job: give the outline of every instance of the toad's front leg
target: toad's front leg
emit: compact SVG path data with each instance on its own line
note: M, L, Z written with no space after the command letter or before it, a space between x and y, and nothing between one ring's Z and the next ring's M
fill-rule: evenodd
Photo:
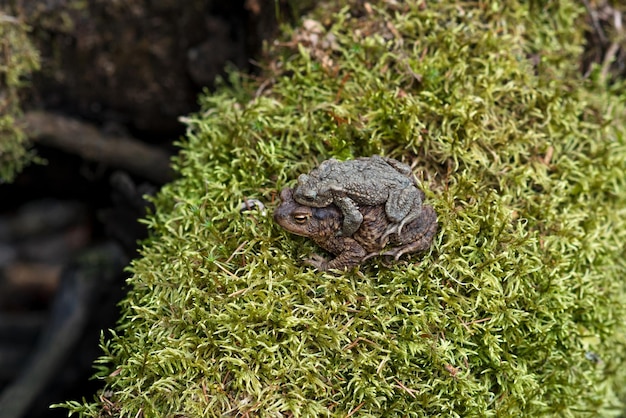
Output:
M337 236L351 237L361 226L363 220L363 216L356 205L353 200L347 197L342 197L334 200L334 202L339 208L344 216L342 229Z
M321 271L325 271L333 269L340 270L347 270L361 263L365 258L367 254L366 250L356 241L354 239L345 237L340 237L332 248L325 248L337 255L337 257L329 261L322 257L314 253L305 263L312 266Z

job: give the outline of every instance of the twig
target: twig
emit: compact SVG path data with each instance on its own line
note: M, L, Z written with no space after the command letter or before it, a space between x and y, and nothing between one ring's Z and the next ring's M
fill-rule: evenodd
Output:
M61 149L69 153L76 154L85 159L102 163L114 167L120 168L159 184L167 183L173 179L173 171L170 165L170 156L164 151L140 142L131 137L111 136L102 134L95 126L75 119L42 111L32 111L26 113L22 120L25 132L29 138L38 143L55 148Z
M607 38L600 24L595 10L590 5L588 0L582 0L585 7L591 19L592 25L602 44L607 43Z
M221 270L232 277L232 278L239 279L239 277L234 274L227 269L223 266L222 266L220 262L216 261L214 261L214 264Z
M1 13L0 14L0 23L12 23L16 24L20 21L16 18L12 16Z
M408 393L412 398L416 398L415 391L416 393L416 390L408 388L397 379L394 379L396 383L398 386L399 387Z
M613 42L607 50L602 63L601 74L601 80L605 80L610 70L611 64L616 55L619 50L620 46L617 42Z
M609 47L606 52L602 63L601 72L601 79L605 80L610 70L610 67L614 59L620 48L620 45L618 41L613 41ZM622 24L621 13L616 10L614 12L614 23L617 34L617 39L620 39L622 34Z
M224 263L227 264L232 260L237 253L238 252L248 243L248 241L244 241L243 243L238 246Z
M357 412L364 406L365 402L365 400L358 405L351 411L346 416L346 418L349 418Z

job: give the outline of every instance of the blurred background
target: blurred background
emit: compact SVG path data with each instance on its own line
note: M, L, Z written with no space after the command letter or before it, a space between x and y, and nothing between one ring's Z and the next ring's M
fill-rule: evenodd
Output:
M0 182L0 417L38 417L67 416L66 410L49 410L52 403L95 396L101 382L89 378L95 373L93 362L100 354L99 343L101 333L115 326L118 316L117 304L125 293L125 267L136 254L138 241L147 236L144 227L136 221L144 215L148 204L142 197L156 193L160 186L174 178L168 160L176 151L173 143L185 133L179 117L196 111L199 92L214 89L216 77L226 77L225 67L236 68L255 78L264 42L276 35L279 23L292 21L297 12L286 1L264 0L229 1L195 0L184 2L168 0L83 1L71 0L0 0L0 84L0 115L19 100L19 123L36 158L13 179ZM3 69L19 54L38 54L39 68L22 74L16 97L6 93L10 81ZM18 26L24 29L33 51L23 39L6 35ZM0 122L0 141L8 141L6 127ZM6 162L1 156L3 149L0 142L0 166Z

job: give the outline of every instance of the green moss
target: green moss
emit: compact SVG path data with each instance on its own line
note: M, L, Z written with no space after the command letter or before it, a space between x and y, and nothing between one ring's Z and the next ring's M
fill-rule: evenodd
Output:
M0 183L12 181L17 173L33 160L34 156L26 143L26 136L16 123L16 119L20 114L18 90L23 86L25 78L33 71L39 68L38 54L27 37L27 28L18 19L0 13Z
M580 7L572 1L531 3L478 3L448 0L440 2L379 2L331 13L327 5L316 12L325 29L309 20L302 28L285 34L283 46L276 49L264 84L241 79L237 87L202 97L202 112L188 119L189 131L176 162L181 179L165 187L155 199L157 211L146 220L153 234L132 266L131 291L122 305L124 315L116 332L104 341L105 353L100 362L107 387L97 404L70 402L65 406L86 416L353 416L366 417L417 416L611 416L621 410L625 334L624 243L626 239L626 158L623 99L578 74L577 59L581 52ZM431 252L389 268L375 261L339 276L318 273L302 266L302 259L315 248L308 240L285 233L263 212L238 212L244 198L257 198L275 208L278 190L328 157L348 158L380 153L411 163L439 217L440 229Z

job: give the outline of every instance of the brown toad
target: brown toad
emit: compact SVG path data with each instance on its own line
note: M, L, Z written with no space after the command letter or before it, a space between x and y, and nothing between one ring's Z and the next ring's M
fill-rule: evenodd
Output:
M388 219L387 231L381 236L383 238L392 233L401 234L403 227L412 221L419 218L422 207L422 193L416 186L410 167L393 159L376 155L341 162L332 158L325 161L308 174L301 174L298 179L298 184L293 193L294 200L303 205L320 208L334 203L343 213L343 225L336 235L351 236L358 230L364 217L359 210L360 205L367 206L384 205L384 212Z
M397 260L404 254L422 251L430 247L437 228L437 218L432 206L423 206L420 215L405 225L401 234L395 232L384 236L389 226L384 205L364 206L360 208L363 219L357 231L351 237L335 235L343 226L343 214L334 204L319 208L303 205L294 200L292 188L284 188L280 194L281 204L274 212L274 219L282 227L292 233L313 239L320 246L337 257L329 261L315 253L305 262L322 271L333 269L349 269L376 255L391 256ZM380 252L388 245L392 247L386 251Z

